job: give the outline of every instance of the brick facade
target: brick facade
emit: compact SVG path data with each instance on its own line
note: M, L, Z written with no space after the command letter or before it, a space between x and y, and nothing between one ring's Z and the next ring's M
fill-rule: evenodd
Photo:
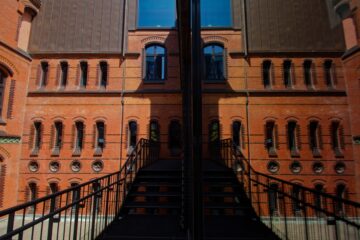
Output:
M2 115L4 122L0 126L4 137L0 136L0 153L2 157L0 172L0 180L5 179L5 184L0 182L0 193L6 193L0 201L0 209L29 200L29 183L36 183L37 197L47 195L51 183L57 183L60 190L117 170L126 159L128 153L129 133L129 121L137 122L137 139L148 138L150 121L155 119L160 127L161 159L178 159L182 156L174 154L169 147L169 126L172 120L182 121L182 105L179 66L178 38L176 30L129 30L126 36L127 51L122 54L114 53L102 53L54 54L34 53L30 56L19 50L16 39L18 22L21 18L23 5L16 0L6 0L6 8L0 9L0 21L2 25L0 35L0 68L7 73ZM220 139L232 138L232 122L241 121L241 151L259 171L310 187L322 184L328 193L334 193L338 184L346 184L351 199L360 200L356 185L360 177L360 147L354 143L353 137L360 135L358 111L359 101L360 74L358 52L344 59L341 53L258 53L244 57L243 31L234 29L202 31L203 44L220 43L226 50L227 81L223 83L203 83L203 137L205 158L211 158L208 145L209 137L209 126L212 121L220 121ZM142 80L144 47L154 43L160 44L166 48L167 62L167 79L160 83L147 83ZM321 124L319 154L315 155L310 147L309 134L309 123L315 120ZM265 146L265 126L268 121L274 121L276 128L276 154L270 154ZM291 120L297 123L297 140L298 154L292 155L288 147L287 126ZM100 121L105 123L105 146L101 154L96 149L96 123ZM84 123L84 144L81 153L74 150L76 134L75 122ZM290 89L284 86L283 62L291 59L293 83ZM339 123L340 129L339 136L341 155L333 150L331 131L333 122ZM263 61L272 61L271 87L265 89L263 79ZM54 155L55 122L63 123L61 149ZM106 89L99 86L99 62L107 62L108 74ZM324 62L332 60L334 68L333 86L329 89L324 70ZM304 76L304 63L311 59L313 68L312 86L306 86ZM88 79L86 88L79 88L81 73L80 64L83 60L88 63ZM61 73L61 62L68 62L67 87L60 87ZM36 138L35 122L41 123L39 149L33 151ZM46 83L39 88L42 75L41 66L45 61L48 65ZM268 165L276 162L280 169L275 173L270 173ZM345 165L345 172L336 172L335 166L340 163ZM300 163L300 171L294 167L294 163Z

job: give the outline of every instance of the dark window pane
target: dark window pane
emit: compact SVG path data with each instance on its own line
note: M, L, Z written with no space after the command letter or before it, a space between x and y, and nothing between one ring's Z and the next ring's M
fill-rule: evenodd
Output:
M324 64L325 76L326 83L328 87L332 87L334 83L333 82L333 64L331 60L326 60Z
M304 62L304 78L306 86L311 86L312 84L312 62L309 60L308 60Z
M77 131L76 140L76 148L78 149L82 149L83 147L83 133L84 135L83 129L84 127L82 122L76 122L76 133Z
M292 65L291 61L285 61L283 65L284 77L284 83L286 87L291 87L292 85L292 78L291 74L292 68L291 70Z
M56 136L55 147L59 147L58 148L61 146L62 142L62 129L63 127L61 122L56 122L55 125Z
M181 142L181 126L179 122L177 121L173 121L170 123L169 132L170 136L169 137L170 139L169 143L169 147L172 149L176 148L180 148L182 147Z
M129 122L129 136L130 134L129 143L129 147L135 147L137 142L137 123L133 121Z
M238 121L234 121L236 122L233 122L232 130L233 138L233 142L235 146L239 147L240 145L240 139L241 123Z
M108 64L105 62L101 62L100 65L101 76L100 77L100 86L102 87L106 87L108 80Z
M218 81L225 80L224 71L224 51L223 47L216 45L210 45L204 48L205 65L206 73L206 80L211 81L211 80Z
M274 122L267 122L266 125L266 143L265 143L268 150L272 149L272 147L273 149L275 145L274 142Z
M61 62L61 80L60 85L61 87L65 87L67 85L68 71L68 63L66 62Z
M34 147L36 148L40 148L41 140L41 130L42 126L41 122L36 122L34 123L35 131L35 143Z
M158 45L154 45L146 48L146 73L145 80L155 81L164 80L165 80L165 68L166 64L165 53L165 48L162 47Z
M291 151L295 151L297 150L296 141L296 124L297 126L296 122L289 122L288 125L288 144L289 148Z
M82 87L86 87L87 83L88 73L88 66L87 62L81 62L80 65L81 69L81 73L80 86Z
M97 146L100 148L104 148L105 138L105 126L103 122L99 122L96 124L97 128Z
M158 142L160 137L159 126L157 122L153 121L150 124L150 137L149 135L150 140L157 142Z
M232 25L232 20L231 5L230 0L201 0L201 26L204 27L231 27Z
M271 61L264 61L263 66L263 82L265 87L269 87L271 84Z
M176 13L175 0L139 0L138 15L138 27L149 28L172 28L176 26Z
M310 125L310 140L311 148L313 149L317 149L318 147L318 122L311 122Z

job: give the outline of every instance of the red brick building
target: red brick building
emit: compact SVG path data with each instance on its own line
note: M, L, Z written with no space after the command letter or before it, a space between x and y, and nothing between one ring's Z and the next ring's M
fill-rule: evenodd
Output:
M0 185L0 208L5 208L118 170L132 147L140 138L149 138L161 142L161 159L181 159L182 105L179 63L178 35L175 15L167 13L176 5L158 5L158 11L146 8L146 1L125 0L103 1L78 0L69 2L50 0L43 1L8 0L0 10L0 68L2 80L2 95L0 149L1 158ZM231 137L243 154L259 171L310 187L314 187L355 200L360 200L357 181L360 177L359 114L359 25L357 1L302 0L289 2L229 0L218 8L208 3L202 13L204 18L202 36L204 51L203 105L203 137L205 158L211 158L211 143ZM172 22L164 26L155 22L164 10ZM213 22L212 17L227 13L229 22Z

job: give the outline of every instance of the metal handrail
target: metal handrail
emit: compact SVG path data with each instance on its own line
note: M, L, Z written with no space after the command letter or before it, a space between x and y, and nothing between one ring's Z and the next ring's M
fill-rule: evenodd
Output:
M11 239L15 237L18 239L80 239L84 236L93 239L101 235L106 228L120 213L122 206L137 173L140 169L149 165L158 159L159 149L159 144L145 139L141 139L134 148L119 171L98 178L38 199L1 211L0 212L0 218L5 226L0 226L5 232L0 232L0 240Z
M319 234L327 233L330 239L343 239L342 235L346 236L346 239L360 239L360 203L345 199L323 192L317 191L313 189L272 176L259 172L253 168L248 159L243 156L238 148L233 143L231 139L225 139L220 142L219 158L222 164L234 171L250 201L253 209L256 213L259 219L276 233L283 239L319 239Z

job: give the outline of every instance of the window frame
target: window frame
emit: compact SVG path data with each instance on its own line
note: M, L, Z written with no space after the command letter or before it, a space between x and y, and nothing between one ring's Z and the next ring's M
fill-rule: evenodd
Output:
M227 49L226 49L224 44L219 42L211 42L204 44L204 45L202 49L203 59L203 65L204 70L203 72L204 76L203 76L205 84L206 83L216 83L214 84L221 83L226 83L228 79L227 72L228 68L227 70ZM222 55L221 53L222 61L222 78L217 78L219 79L214 78L214 79L209 78L208 79L206 58L205 49L209 47L212 47L213 49L216 47L220 47L222 50ZM221 55L219 54L214 54L214 49L211 56L213 57L218 57Z
M10 76L6 72L1 69L0 70L0 94L1 92L0 101L0 124L4 122L3 117L4 104L5 96L6 84L7 78Z
M234 20L234 11L233 2L232 0L228 0L230 5L230 10L229 8L230 16L230 26L204 26L203 27L201 22L200 24L201 26L200 26L202 30L220 30L233 29L235 25ZM200 15L201 13L201 8L200 10Z
M165 45L161 43L155 42L153 43L146 44L143 50L143 74L142 79L144 83L165 83L165 82L168 78L168 55L168 51ZM163 49L164 50L164 54L163 54L161 63L165 65L161 65L161 72L163 68L164 72L160 73L165 77L162 79L158 79L156 78L152 79L148 78L148 64L147 60L149 56L155 58L159 56L161 56L161 54L157 55L156 51L157 46ZM153 55L148 55L147 50L152 47L155 47L155 51ZM156 64L154 64L154 67L156 67ZM156 69L153 71L156 72Z
M262 62L262 76L263 84L265 89L271 89L273 85L273 62L271 60L267 59ZM265 77L265 72L267 73L268 77L268 84L266 84ZM267 68L265 68L265 64L266 64L269 63L269 67ZM268 71L265 71L266 70Z
M283 64L283 77L284 85L286 89L293 89L294 85L294 78L293 74L295 69L294 70L293 61L289 59L285 59L287 60L284 60L282 66ZM288 79L287 77L288 75Z
M68 62L66 61L61 61L60 64L60 69L61 73L60 77L59 88L62 89L66 88L66 87L68 83L69 66Z
M86 89L86 88L88 84L88 77L89 65L87 61L80 61L80 66L79 64L80 69L80 73L79 86L80 89Z
M314 64L313 60L309 59L305 59L303 63L303 69L304 83L308 89L314 89L314 69L315 71L313 64L314 66Z
M174 14L175 14L174 26L170 27L169 26L159 27L155 26L151 26L145 27L147 26L141 26L139 25L140 9L140 0L135 0L137 1L136 4L136 29L139 30L175 30L177 29L177 25L178 19L176 7L176 0L174 0L175 2Z
M160 130L160 126L158 121L153 119L153 120L150 121L149 128L149 140L155 142L160 142L161 138ZM155 126L155 129L152 128L152 126ZM155 136L158 138L156 140L154 137ZM154 133L155 135L153 135Z
M128 149L128 153L132 153L130 152L136 147L138 135L138 125L137 121L133 120L130 120L128 123L128 144L127 142ZM132 133L131 123L132 124L134 124L135 128L135 134Z

